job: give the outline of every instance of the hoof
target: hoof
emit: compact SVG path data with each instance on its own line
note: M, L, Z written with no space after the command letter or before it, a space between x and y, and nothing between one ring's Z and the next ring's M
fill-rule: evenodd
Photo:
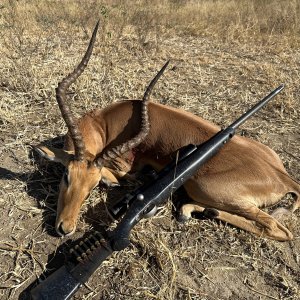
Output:
M177 222L182 223L183 223L187 222L190 218L186 216L179 212L175 215Z

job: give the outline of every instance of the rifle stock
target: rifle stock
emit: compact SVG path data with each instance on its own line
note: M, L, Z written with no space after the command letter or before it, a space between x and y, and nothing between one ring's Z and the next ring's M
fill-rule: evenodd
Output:
M106 258L110 256L113 251L119 251L124 249L130 244L129 237L131 229L141 220L146 213L154 207L162 204L167 198L190 178L195 172L221 149L235 134L235 130L251 116L265 105L285 87L281 85L225 129L220 131L207 141L200 145L188 145L179 151L179 156L155 176L155 180L149 184L140 188L129 197L124 197L111 211L117 215L129 207L125 215L114 230L107 233L108 237L104 238L98 234L98 238L93 238L93 243L90 239L86 239L83 247L78 250L79 263L75 265L65 265L53 273L45 280L37 286L31 292L32 299L43 299L47 300L66 299L70 299L79 288L81 284L85 283L88 279Z
M53 273L31 291L31 299L34 300L69 299L72 297L79 288L82 283L75 278L74 278L65 265L64 265Z

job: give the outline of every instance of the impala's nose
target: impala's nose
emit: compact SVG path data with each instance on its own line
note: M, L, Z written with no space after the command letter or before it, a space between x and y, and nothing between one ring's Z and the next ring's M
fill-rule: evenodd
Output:
M72 235L75 231L76 227L75 225L68 224L68 222L63 222L62 220L56 227L56 232L61 236L68 236Z

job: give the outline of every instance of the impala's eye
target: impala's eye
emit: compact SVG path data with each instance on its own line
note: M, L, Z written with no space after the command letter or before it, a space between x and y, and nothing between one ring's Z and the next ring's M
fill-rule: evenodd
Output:
M63 175L63 177L64 181L67 186L69 185L69 173L67 168Z

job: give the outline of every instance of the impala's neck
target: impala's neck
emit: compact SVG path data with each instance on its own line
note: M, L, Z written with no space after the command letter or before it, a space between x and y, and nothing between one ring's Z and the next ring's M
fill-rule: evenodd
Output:
M103 136L102 138L103 142L103 147L109 147L109 148L117 146L127 141L137 135L140 130L141 124L141 101L132 101L128 100L123 102L117 102L104 109L94 111L95 120L96 120L98 128L102 128Z
M106 144L106 139L105 130L94 117L94 112L84 115L78 122L79 129L83 137L84 142L86 150L93 158L104 149ZM64 149L72 151L74 148L73 142L68 132L65 139Z

